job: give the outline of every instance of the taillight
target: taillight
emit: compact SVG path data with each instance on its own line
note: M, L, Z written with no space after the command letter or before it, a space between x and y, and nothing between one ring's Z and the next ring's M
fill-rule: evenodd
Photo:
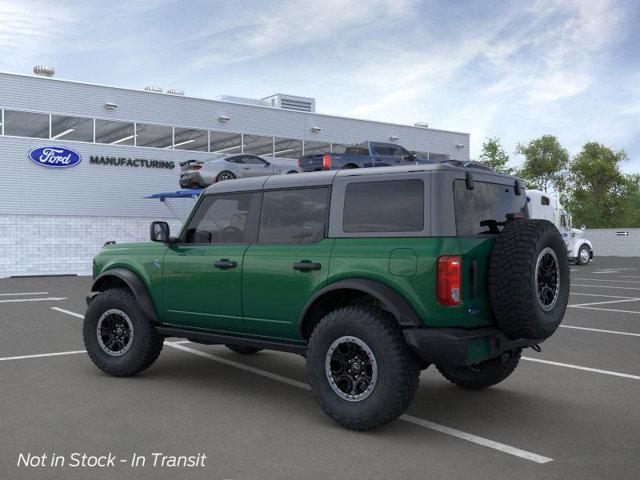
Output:
M297 162L297 166L300 167L301 167L301 159L298 159Z
M323 161L322 168L327 170L331 169L331 155L329 154L324 154L323 157Z
M441 256L438 260L438 273L437 280L438 300L440 304L447 306L459 305L461 300L461 260L459 256Z

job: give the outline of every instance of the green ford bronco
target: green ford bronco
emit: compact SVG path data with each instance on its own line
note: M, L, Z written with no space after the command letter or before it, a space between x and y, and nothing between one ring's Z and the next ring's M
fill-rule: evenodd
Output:
M223 344L236 353L248 355L269 349L301 354L306 358L309 380L316 399L331 418L348 429L370 430L396 419L410 406L418 387L420 370L432 364L446 379L466 389L481 389L505 380L517 366L523 348L537 347L557 329L565 312L569 294L569 266L565 245L556 227L548 221L528 219L525 190L519 179L470 166L436 164L331 171L218 182L204 190L179 234L173 237L166 222L152 222L149 243L106 245L94 260L94 281L84 322L84 341L92 361L109 375L130 376L147 368L157 359L166 337L179 337L203 344Z

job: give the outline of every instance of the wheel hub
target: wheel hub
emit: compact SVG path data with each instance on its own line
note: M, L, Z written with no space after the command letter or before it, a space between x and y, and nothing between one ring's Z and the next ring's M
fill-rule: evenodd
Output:
M120 356L126 353L131 347L134 335L133 325L127 314L118 309L109 309L102 314L99 319L97 324L96 333L98 342L102 350L106 353L112 356Z
M559 263L555 251L549 247L545 247L539 254L536 264L535 279L537 298L539 306L545 311L550 311L556 304L559 296L560 288L560 272Z
M364 400L371 394L376 384L378 372L377 362L371 349L359 338L350 336L344 336L335 340L329 348L326 355L325 370L330 386L337 395L346 400L355 402Z

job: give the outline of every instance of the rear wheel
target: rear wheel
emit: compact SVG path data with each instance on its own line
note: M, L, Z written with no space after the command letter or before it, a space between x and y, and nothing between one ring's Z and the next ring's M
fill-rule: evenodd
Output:
M590 252L589 248L585 245L582 245L579 250L576 259L576 263L579 265L585 265L589 263L590 259Z
M244 346L231 344L226 344L226 347L230 350L236 353L238 353L244 355L251 355L257 353L262 350L261 348Z
M137 305L135 298L129 290L121 288L114 288L98 294L93 300L86 311L83 328L83 336L85 347L93 363L106 373L115 376L131 376L151 366L160 354L163 344L163 337L158 334L151 322L142 312Z
M437 366L438 371L448 380L452 383L466 389L475 390L486 388L494 385L504 380L514 371L518 364L521 356L521 350L518 349L504 354L498 358L485 361L481 363L467 366L459 366L453 367Z
M315 397L327 415L341 425L354 430L371 430L394 420L404 413L411 403L417 391L419 380L419 367L416 359L405 343L401 331L394 318L388 313L370 305L356 304L332 311L323 317L312 333L306 358L310 384Z
M231 172L227 171L223 171L218 174L216 178L216 182L235 179L235 175Z

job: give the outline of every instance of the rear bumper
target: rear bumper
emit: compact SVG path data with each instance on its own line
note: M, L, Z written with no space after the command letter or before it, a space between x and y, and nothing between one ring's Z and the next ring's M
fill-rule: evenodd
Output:
M204 182L202 176L197 172L190 172L181 174L179 182L181 188L189 188L195 186L204 186Z
M459 366L477 363L499 356L511 350L533 346L539 344L543 340L533 339L508 339L503 332L493 326L468 330L461 328L408 328L403 330L405 340L414 352L424 361L438 365L449 366Z

